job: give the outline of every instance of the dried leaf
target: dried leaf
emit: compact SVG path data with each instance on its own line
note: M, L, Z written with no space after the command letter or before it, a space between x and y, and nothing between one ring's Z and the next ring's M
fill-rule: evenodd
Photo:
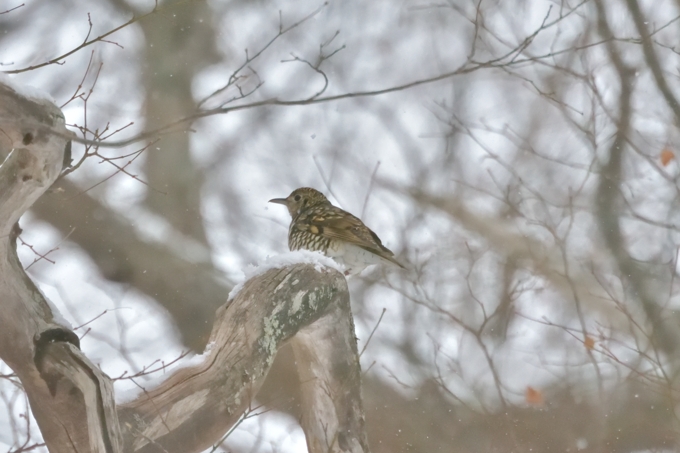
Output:
M672 160L675 158L675 154L670 149L666 148L665 148L661 151L660 156L661 163L663 166L667 166L670 162Z
M584 342L585 347L589 350L593 350L595 345L595 341L592 337L588 336L586 336Z
M543 393L541 391L534 388L528 385L525 392L525 399L528 404L535 406L543 406L545 402Z

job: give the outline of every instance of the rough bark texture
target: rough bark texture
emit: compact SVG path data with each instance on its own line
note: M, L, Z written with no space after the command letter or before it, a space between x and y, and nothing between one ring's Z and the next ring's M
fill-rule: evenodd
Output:
M44 297L24 272L16 253L16 238L20 231L16 223L21 216L54 182L62 169L64 152L68 144L63 115L59 109L48 101L28 99L7 86L0 84L0 122L2 149L12 150L0 167L0 326L0 356L15 372L23 384L32 409L50 452L120 452L120 442L112 390L107 377L78 350L78 338L70 329L55 322L51 309Z
M365 430L360 391L360 366L351 314L347 304L334 304L329 315L304 328L293 338L292 343L301 385L302 403L301 423L306 434L309 453L319 453L337 451L369 451Z
M323 269L317 271L313 265L300 264L280 269L273 269L248 281L235 298L219 309L208 349L200 365L180 370L154 390L146 391L136 400L124 406L120 412L128 451L147 452L177 451L182 452L200 451L216 443L247 409L264 381L279 347L303 329L295 338L295 344L302 350L315 352L298 362L305 376L314 381L310 386L310 392L303 405L311 416L302 423L312 452L344 451L359 452L368 451L360 399L358 356L349 306L349 297L345 279L338 271ZM337 398L318 398L318 387L337 389ZM327 442L334 437L343 442Z

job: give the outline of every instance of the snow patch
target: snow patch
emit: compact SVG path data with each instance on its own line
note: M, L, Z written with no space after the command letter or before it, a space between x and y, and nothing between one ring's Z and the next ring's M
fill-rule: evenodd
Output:
M5 74L0 72L0 83L7 86L21 96L41 102L48 101L56 106L56 102L50 94L38 88L32 86L19 83L13 78Z
M268 256L263 263L254 266L252 265L246 267L244 271L244 275L240 282L237 283L229 294L228 300L232 300L240 292L245 282L256 276L264 273L272 269L277 269L296 264L314 264L316 272L322 272L324 268L332 268L344 274L345 267L331 258L326 256L319 252L304 250L298 250L273 256Z

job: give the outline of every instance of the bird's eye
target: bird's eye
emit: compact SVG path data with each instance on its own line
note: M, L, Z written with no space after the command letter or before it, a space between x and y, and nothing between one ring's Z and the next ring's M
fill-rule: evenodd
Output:
M295 196L294 199L295 201L299 201L301 198L301 197L299 194Z

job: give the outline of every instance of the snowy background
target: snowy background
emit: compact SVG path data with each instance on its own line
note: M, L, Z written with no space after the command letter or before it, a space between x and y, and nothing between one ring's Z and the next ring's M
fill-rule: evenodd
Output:
M630 1L328 1L218 1L160 2L114 0L3 2L0 17L0 67L15 84L33 86L53 97L81 138L123 130L105 139L101 148L73 144L74 164L88 156L22 219L20 257L34 280L81 337L83 352L114 379L119 400L202 351L213 314L250 266L287 251L288 214L283 207L266 203L304 185L319 189L335 204L361 217L409 269L371 268L349 282L360 350L376 328L362 359L369 440L374 451L595 451L674 450L680 437L680 344L662 342L664 328L680 333L680 301L676 279L680 221L677 149L678 50L680 5L673 1L640 1L646 33L640 33ZM295 378L280 362L258 400L263 414L245 420L216 451L299 452L307 448L296 419ZM41 441L21 388L4 364L0 370L0 448L14 451ZM456 71L454 76L391 92L295 106L269 105L209 116L184 124L182 130L149 137L120 148L105 147L191 115L199 108L209 109L268 100L292 101L312 98L329 83L319 98L395 87ZM134 18L139 20L53 64L34 68ZM622 118L622 79L630 86L631 115ZM615 152L621 152L620 179L606 182ZM656 324L644 307L651 300L668 324ZM164 371L130 380L124 377L172 362ZM657 63L671 95L665 95L649 61ZM650 35L654 56L645 56L640 37ZM233 74L245 98L234 85L213 96ZM611 148L618 134L623 134L625 149ZM605 229L613 215L620 231ZM601 203L612 186L614 203Z

